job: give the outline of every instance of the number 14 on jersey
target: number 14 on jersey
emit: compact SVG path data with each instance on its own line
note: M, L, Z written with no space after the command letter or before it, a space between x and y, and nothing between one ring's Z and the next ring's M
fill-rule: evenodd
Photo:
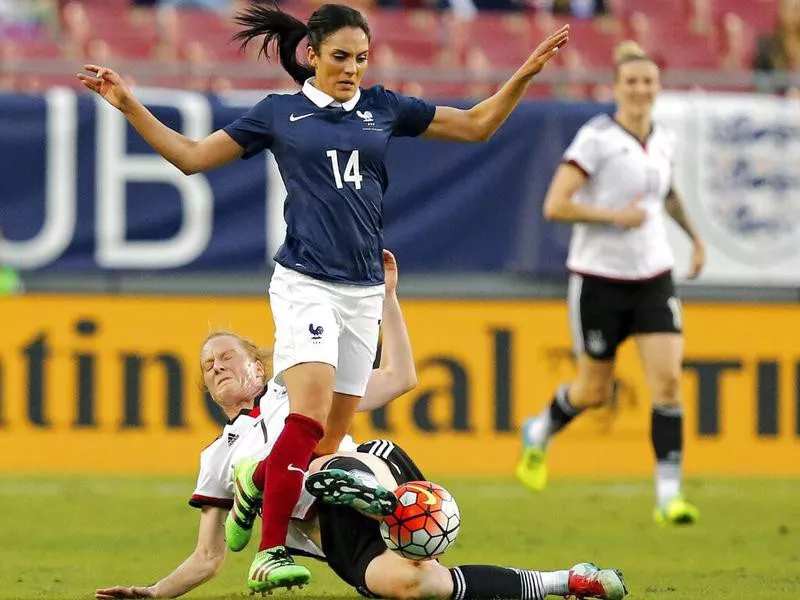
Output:
M356 190L360 190L363 178L360 172L359 157L359 150L352 151L342 173L339 166L338 153L336 150L327 150L326 155L331 159L332 169L335 183L338 190L344 188L344 182L352 183Z

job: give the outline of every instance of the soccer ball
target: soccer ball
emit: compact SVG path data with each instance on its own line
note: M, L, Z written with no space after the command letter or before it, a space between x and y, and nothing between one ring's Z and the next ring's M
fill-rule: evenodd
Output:
M460 525L460 516L458 506L450 493L439 485L426 481L412 481L401 485L394 491L399 501L396 510L381 521L380 530L387 547L404 557L413 560L430 560L441 556L456 538Z

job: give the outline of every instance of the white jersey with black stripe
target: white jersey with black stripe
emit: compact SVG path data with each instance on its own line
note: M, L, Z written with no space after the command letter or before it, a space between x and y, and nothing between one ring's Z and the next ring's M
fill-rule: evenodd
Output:
M577 273L623 280L639 280L648 279L670 270L674 264L674 256L668 241L665 223L664 202L671 185L675 145L675 137L661 126L655 125L644 144L608 115L601 115L592 119L581 128L563 156L563 161L578 167L588 178L587 184L576 193L574 201L581 204L610 209L619 209L638 199L648 216L640 227L626 230L606 224L574 223L567 264L568 269Z
M201 452L200 467L196 488L189 503L196 507L207 505L231 509L234 493L232 475L232 465L243 458L254 458L260 460L268 456L282 430L289 412L289 403L286 388L270 380L265 392L252 410L244 410L225 425L221 436ZM322 558L324 554L301 530L290 523L286 544L290 549ZM306 518L315 500L303 487L300 499L294 508L292 517L298 519ZM339 447L339 451L353 451L357 446L350 436L345 436Z

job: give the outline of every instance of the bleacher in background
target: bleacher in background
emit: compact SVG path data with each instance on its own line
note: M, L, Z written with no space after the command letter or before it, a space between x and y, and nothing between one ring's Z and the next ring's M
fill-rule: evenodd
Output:
M599 85L562 84L585 79L586 75L611 68L613 46L623 39L636 39L667 71L694 70L731 73L749 73L757 37L773 28L777 0L617 0L609 2L610 13L590 20L571 19L521 8L513 11L480 11L475 20L461 20L452 14L431 9L366 9L374 40L371 62L385 83L421 95L480 96L501 80L499 75L517 67L544 36L568 20L574 29L569 51L556 58L554 71L564 74L561 85L532 87L532 94L605 98L608 90ZM237 45L228 41L236 30L228 15L194 9L133 9L129 0L72 0L60 3L57 26L32 28L21 34L6 33L0 41L0 89L35 90L53 84L75 86L73 67L86 61L114 65L140 83L210 91L254 87L282 87L292 83L276 66L256 62L255 52L241 53ZM303 19L315 9L313 3L289 2L282 6Z

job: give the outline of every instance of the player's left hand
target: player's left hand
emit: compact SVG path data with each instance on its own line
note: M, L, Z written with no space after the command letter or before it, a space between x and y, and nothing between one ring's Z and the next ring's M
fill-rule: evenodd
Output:
M542 70L549 60L551 60L569 40L569 25L567 24L551 35L538 46L522 66L522 68L527 76L534 76Z
M96 599L100 600L123 599L154 598L155 594L150 587L130 586L117 586L110 588L96 590Z
M696 279L700 274L706 262L706 256L704 244L701 240L696 240L693 245L690 270L688 275L688 279Z
M383 249L383 260L385 275L385 291L386 295L390 295L395 294L398 280L398 268L395 256L389 250Z

